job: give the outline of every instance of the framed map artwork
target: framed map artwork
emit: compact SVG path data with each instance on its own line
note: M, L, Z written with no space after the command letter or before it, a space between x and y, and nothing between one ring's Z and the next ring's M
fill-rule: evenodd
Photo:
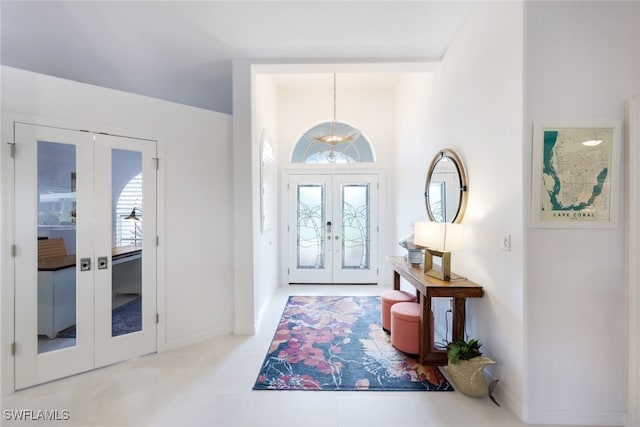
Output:
M532 192L532 226L537 227L560 228L608 228L617 227L620 183L619 157L620 153L620 123L615 121L592 122L586 124L572 123L567 125L551 126L535 123L533 135Z

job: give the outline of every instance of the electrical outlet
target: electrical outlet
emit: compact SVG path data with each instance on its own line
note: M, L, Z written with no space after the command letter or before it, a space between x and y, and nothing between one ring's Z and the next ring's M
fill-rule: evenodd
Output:
M502 237L501 242L501 246L504 251L510 251L511 247L511 238L510 234L503 234Z

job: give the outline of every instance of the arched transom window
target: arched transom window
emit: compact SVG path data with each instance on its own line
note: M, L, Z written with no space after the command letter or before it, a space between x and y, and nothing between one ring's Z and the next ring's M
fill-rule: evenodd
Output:
M297 142L292 153L291 160L292 163L350 163L375 162L374 154L370 142L363 133L348 124L341 122L326 122L317 125L308 130ZM321 141L320 137L332 133L331 126L334 126L333 132L338 135L355 135L346 142L328 143Z

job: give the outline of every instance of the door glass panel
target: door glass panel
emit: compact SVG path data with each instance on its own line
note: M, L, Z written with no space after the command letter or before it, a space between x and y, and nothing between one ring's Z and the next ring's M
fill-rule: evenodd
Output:
M342 184L342 198L341 204L342 212L342 269L368 269L370 265L369 228L370 228L369 199L369 184Z
M429 186L429 195L430 207L432 214L434 217L434 221L439 222L446 222L447 214L445 201L447 200L446 193L446 182L442 181L436 182L432 181Z
M37 214L38 264L38 308L37 313L38 333L38 354L76 345L76 201L76 145L38 141L37 152L38 210Z
M140 152L126 150L112 149L112 156L112 242L112 336L118 336L142 330L142 244L143 240L142 157Z
M297 185L297 268L302 269L321 269L325 268L325 259L324 254L325 242L324 233L325 227L324 186L321 184L314 184L310 185Z

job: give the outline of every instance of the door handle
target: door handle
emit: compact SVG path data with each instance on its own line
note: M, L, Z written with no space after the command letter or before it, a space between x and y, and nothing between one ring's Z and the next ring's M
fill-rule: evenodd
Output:
M80 263L80 271L90 271L91 269L91 258L81 258Z
M107 269L108 267L108 257L104 256L98 258L98 267L96 267L100 270Z
M331 233L332 225L331 221L327 221L326 225L326 229L327 233Z

